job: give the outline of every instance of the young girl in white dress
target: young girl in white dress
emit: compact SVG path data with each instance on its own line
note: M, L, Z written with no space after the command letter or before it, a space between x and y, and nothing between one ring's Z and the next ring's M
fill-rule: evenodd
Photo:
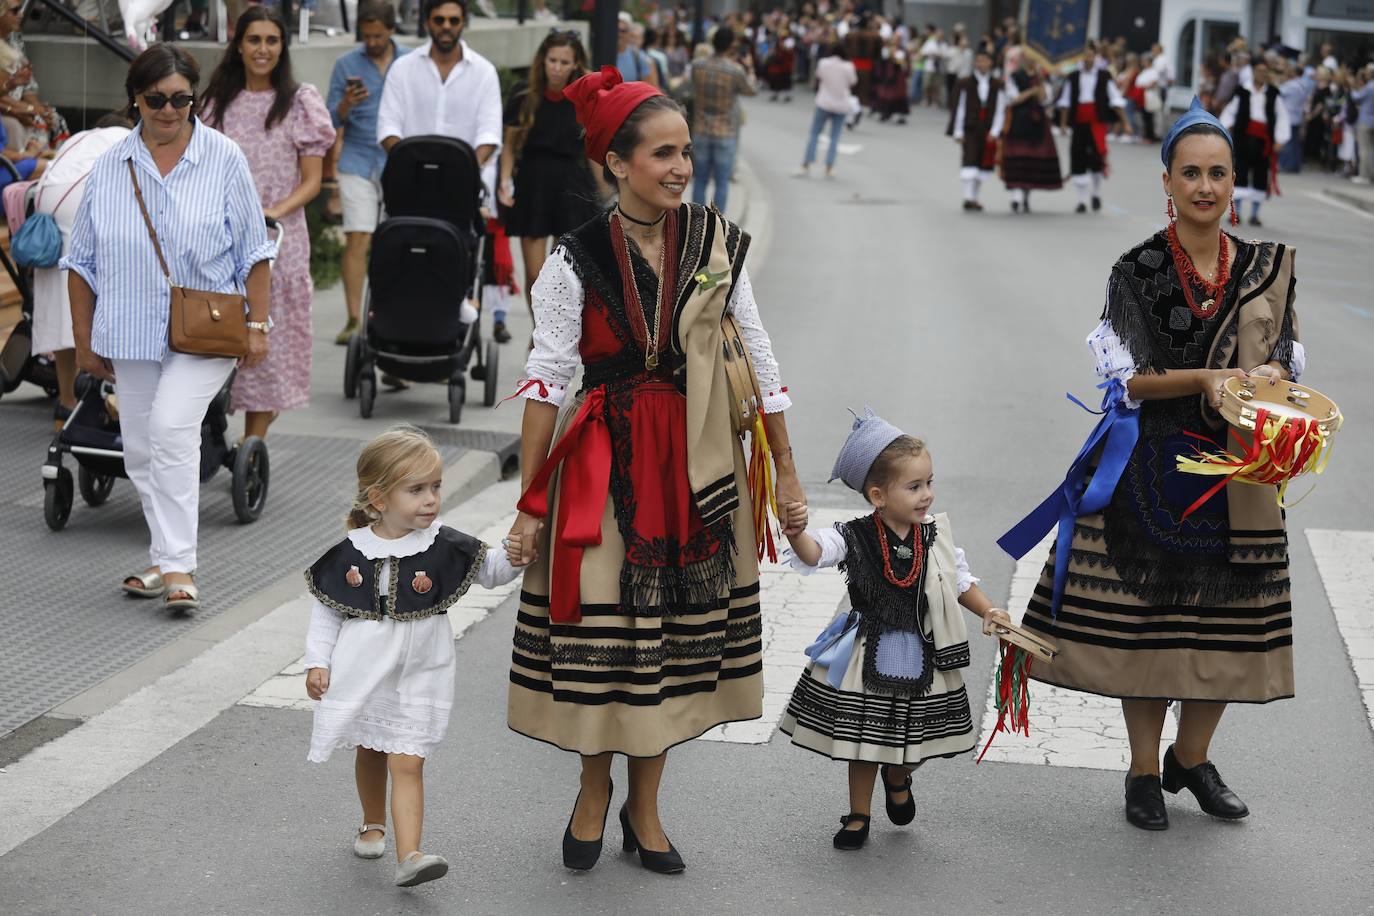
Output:
M445 613L475 582L489 588L512 581L519 574L506 555L473 538L437 522L443 463L432 441L418 428L392 428L365 446L357 462L357 494L347 521L349 533L305 572L307 583L315 601L306 645L306 689L316 706L309 761L324 762L335 748L356 748L355 778L363 816L353 849L363 859L384 855L387 777L391 777L391 810L397 859L396 885L411 886L442 877L449 868L444 857L420 852L423 815L423 763L444 737L452 707L456 666L453 634Z
M853 610L840 613L806 652L813 661L800 678L780 726L796 745L848 763L849 808L833 841L836 849L858 850L868 839L873 788L881 765L888 817L896 825L910 824L915 815L911 773L927 759L965 754L976 744L969 705L960 669L969 665L969 647L960 605L984 620L985 635L995 623L1009 623L1009 617L983 594L954 540L948 516L929 514L934 495L932 457L920 440L906 435L869 411L855 422L831 475L863 495L875 511L829 529L808 529L790 537L790 565L804 574L837 565L846 577ZM807 515L805 504L793 503L783 507L788 529L803 529Z

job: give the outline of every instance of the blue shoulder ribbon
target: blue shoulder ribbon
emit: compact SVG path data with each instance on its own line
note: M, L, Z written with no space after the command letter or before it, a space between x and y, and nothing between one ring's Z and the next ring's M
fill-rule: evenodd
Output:
M1101 511L1108 505L1138 440L1139 432L1139 411L1126 406L1127 389L1120 379L1111 379L1097 386L1104 391L1100 410L1094 412L1071 394L1065 396L1089 413L1097 414L1102 417L1071 464L1063 482L1035 509L999 539L997 544L1015 559L1019 559L1040 542L1057 523L1053 594L1050 614L1057 616L1062 600L1068 569L1075 518ZM1092 458L1099 446L1104 446L1091 481L1085 482Z

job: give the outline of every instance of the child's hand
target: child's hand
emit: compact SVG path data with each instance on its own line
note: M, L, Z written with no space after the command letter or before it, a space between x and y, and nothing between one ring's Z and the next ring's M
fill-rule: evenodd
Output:
M984 614L982 631L984 635L996 635L997 626L1011 627L1012 623L1008 613L1003 609L993 607Z
M306 690L309 697L313 700L320 700L327 691L330 683L330 671L326 668L312 668L307 671L306 680Z
M790 502L782 506L782 516L779 520L785 532L803 532L807 525L809 514L807 504L800 502Z
M523 552L523 534L513 533L503 539L506 555L509 563L514 567L523 567L533 562L535 550L531 550L528 558Z
M519 511L507 537L503 541L509 560L513 566L520 567L529 565L537 559L537 546L539 532L544 528L544 521Z

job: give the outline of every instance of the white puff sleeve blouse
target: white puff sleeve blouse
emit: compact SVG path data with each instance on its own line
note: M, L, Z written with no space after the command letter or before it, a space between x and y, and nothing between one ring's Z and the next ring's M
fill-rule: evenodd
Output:
M561 406L580 363L579 345L582 333L583 289L564 247L558 245L545 263L531 289L535 323L532 347L518 393L529 399ZM735 316L757 372L766 413L781 412L792 405L787 390L781 383L779 367L768 335L763 326L747 270L743 269L729 307Z

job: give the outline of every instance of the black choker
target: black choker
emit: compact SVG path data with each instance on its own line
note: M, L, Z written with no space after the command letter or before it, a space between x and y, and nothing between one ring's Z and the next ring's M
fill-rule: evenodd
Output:
M649 228L656 226L665 219L667 211L663 211L657 218L651 221L641 221L629 215L621 208L617 205L616 210L619 216L638 226Z

